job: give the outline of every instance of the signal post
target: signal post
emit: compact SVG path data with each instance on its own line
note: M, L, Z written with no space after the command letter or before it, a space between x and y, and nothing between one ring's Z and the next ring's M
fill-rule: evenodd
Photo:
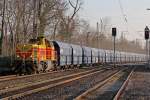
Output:
M150 56L149 54L150 54L148 49L148 45L149 35L149 29L147 25L144 30L145 34L146 46L146 57L147 63L147 67L149 67L149 63L150 59L149 60Z
M114 26L114 28L112 28L112 35L114 39L114 60L113 58L114 67L116 67L116 60L115 57L116 59L115 54L115 43L116 45L115 40L117 32L117 30Z

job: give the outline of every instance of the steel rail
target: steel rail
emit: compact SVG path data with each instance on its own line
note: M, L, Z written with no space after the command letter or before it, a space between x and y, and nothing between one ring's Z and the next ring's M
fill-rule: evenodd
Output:
M115 73L111 75L110 75L104 79L104 80L100 82L95 86L89 89L80 95L75 98L75 100L81 100L85 97L90 93L91 93L97 89L103 86L114 77L119 74L126 69L121 69L123 70L118 71Z
M13 78L11 77L16 77L16 75L9 75L5 76L0 76L0 80L4 79Z
M33 84L35 85L31 84L33 85L29 88L34 87L35 87L35 86L40 84L41 86L39 87L38 87L24 91L20 93L19 93L9 96L2 98L4 100L13 99L17 99L21 97L29 95L34 93L39 92L43 90L44 90L55 87L61 85L71 82L77 80L90 76L101 72L105 70L96 70L98 71L93 71L83 72L79 74L70 75L63 77L55 79L50 80L46 81L50 84L46 84L45 83L46 82L39 83ZM43 87L42 84L45 84L44 86Z
M0 82L13 80L17 80L18 79L31 77L44 75L56 73L67 71L78 70L76 69L67 69L65 70L51 71L49 72L37 74L26 75L20 76L15 75L1 76L0 78ZM88 69L87 70L99 68L97 66L96 68L84 68L85 70ZM103 68L105 67L100 67Z
M119 99L121 96L123 92L126 88L132 75L133 75L134 71L136 68L137 67L134 67L128 76L126 80L121 87L115 96L113 100L119 100Z

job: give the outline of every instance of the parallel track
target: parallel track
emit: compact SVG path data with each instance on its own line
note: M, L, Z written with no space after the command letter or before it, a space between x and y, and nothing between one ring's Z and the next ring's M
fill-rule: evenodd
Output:
M47 97L44 99L50 99L50 100L54 99L59 100L63 100L70 99L70 100L74 99L74 97L85 90L85 89L89 87L89 88L98 82L101 81L107 77L113 76L112 75L120 70L121 69L116 68L112 70L111 69L109 70L102 70L104 71L90 73L82 76L76 77L73 79L66 80L59 84L60 83L53 83L55 84L51 87L47 86L49 87L45 88L41 87L42 89L38 91L31 93L31 92L27 95L23 96L21 99L25 100L32 99L34 99L32 98L42 100L45 98L43 97ZM81 86L83 87L80 87ZM44 98L41 98L42 97Z
M16 99L20 97L28 95L34 93L50 88L55 87L60 85L65 84L72 81L77 80L82 78L87 77L94 74L99 73L105 70L100 69L98 70L94 70L83 72L76 74L69 75L62 77L49 80L42 82L30 84L30 85L23 87L20 88L20 86L18 89L11 91L7 92L6 90L1 96L3 99L4 100L12 99Z
M1 76L0 78L0 82L7 81L20 79L24 78L28 78L31 77L44 75L49 74L61 72L61 70L57 71L54 71L45 73L37 74L27 75L19 76L15 75ZM65 71L66 71L66 70L65 69Z
M68 83L73 82L80 79L85 78L89 76L92 76L99 73L103 73L107 70L111 70L111 68L109 67L107 68L102 68L96 69L98 68L87 70L88 71L84 71L74 74L66 75L62 77L55 78L44 81L32 83L25 85L17 87L4 89L5 90L0 90L0 99L2 98L3 100L14 99L22 98L23 96L23 98L29 95L35 94L35 93L46 90L52 88L57 87L61 85L62 86ZM111 73L107 75L107 77L108 79L108 75L110 77L112 77L117 74L118 73L120 72L120 67L118 71L116 70L115 74L114 73L114 72ZM17 77L22 80L23 78L32 77L35 75L31 76L33 75L27 75L29 76L25 76ZM0 80L0 82L7 81L9 81L9 79L3 80L4 79ZM44 74L40 74L42 75L46 75L46 73L42 73ZM106 80L102 78L103 81L102 82ZM12 80L16 80L14 79L16 78L12 79ZM38 74L39 76L41 75L39 74ZM105 83L106 82L102 83L105 84ZM49 74L51 74L50 72Z
M75 98L75 100L89 100L95 98L97 98L102 99L102 100L107 98L112 99L111 97L113 94L113 93L109 91L111 90L105 90L108 91L108 95L107 92L101 92L108 88L109 89L111 85L112 84L117 82L114 81L117 81L123 74L122 72L127 69L124 69L120 71L113 74L112 76L108 77L93 87L89 89L80 95ZM121 88L115 97L114 100L119 100L119 95L120 97L122 90L123 92L122 88L121 86ZM126 84L127 81L133 72L133 70L132 70L124 84L123 83L123 88L125 83ZM115 92L117 88L117 86L115 90L113 90L114 92L115 94ZM97 91L101 91L100 93ZM99 95L101 94L102 96ZM109 95L110 94L112 95Z
M14 77L16 77L16 75L8 75L6 76L0 76L0 80L7 80L8 78L8 80Z
M121 87L117 93L114 98L114 100L119 100L121 96L126 88L132 75L133 75L135 68L134 68L128 76L126 80Z
M27 75L20 76L14 75L0 76L0 82L7 81L20 79L25 78L30 78L31 77L44 75L49 74L53 74L66 71L78 70L76 69L66 69L64 70L52 71L44 73L37 74ZM89 68L87 67L86 69L95 69L91 67ZM98 68L97 66L96 68ZM103 68L102 66L101 68ZM108 68L110 68L109 66ZM106 66L106 68L107 68L107 67ZM82 69L83 69L83 68L82 67Z
M5 76L0 78L0 87L1 85L0 90L0 94L5 90L6 90L20 86L19 87L22 85L26 85L32 83L34 83L42 81L51 79L67 75L75 73L77 73L90 70L105 69L107 69L107 67L106 68L102 67L91 67L89 68L75 69L61 70L53 72L45 73L31 75L21 76ZM111 68L109 67L108 67L109 70Z
M110 76L106 78L95 86L89 89L80 95L75 98L75 100L87 100L84 98L86 98L91 94L93 94L91 93L97 90L97 89L102 87L104 85L114 77L123 71L122 69L121 71L117 72Z

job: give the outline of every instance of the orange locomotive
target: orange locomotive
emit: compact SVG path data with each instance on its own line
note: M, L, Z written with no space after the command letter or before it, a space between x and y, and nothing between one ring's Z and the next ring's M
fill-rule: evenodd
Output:
M52 69L54 69L54 68L56 64L57 57L54 47L51 42L47 40L43 37L39 37L36 39L31 39L28 44L23 44L17 45L16 49L16 53L17 57L15 63L15 68L14 70L15 72L24 73L30 74L34 72L34 73L36 72L40 73L38 72L43 72L48 71Z

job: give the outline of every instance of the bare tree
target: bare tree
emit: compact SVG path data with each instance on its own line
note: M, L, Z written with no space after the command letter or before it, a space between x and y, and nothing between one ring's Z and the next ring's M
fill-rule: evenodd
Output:
M72 34L74 29L75 29L75 25L76 23L75 22L75 18L77 14L81 7L82 3L80 0L67 0L69 1L65 4L68 5L69 5L70 9L73 9L71 11L73 12L67 15L65 15L65 12L60 13L61 20L60 25L61 26L60 29L61 33L65 34L68 38L70 38ZM66 7L68 7L67 5Z

